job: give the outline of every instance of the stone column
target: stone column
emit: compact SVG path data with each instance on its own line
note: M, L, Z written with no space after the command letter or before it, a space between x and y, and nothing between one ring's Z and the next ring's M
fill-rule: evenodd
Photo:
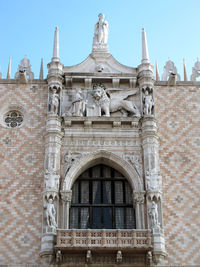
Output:
M62 133L61 132L61 119L55 114L49 113L47 116L46 128L45 141L45 147L44 180L43 203L43 222L41 251L40 255L47 264L51 261L54 251L54 247L56 239L56 230L58 226L59 210L59 195L60 173L60 153Z
M46 123L45 146L44 179L43 204L43 226L42 233L41 250L40 254L42 261L46 264L51 264L54 258L54 248L56 241L56 231L60 223L59 220L59 201L60 173L60 154L62 139L60 111L60 105L61 107L60 99L62 88L62 71L63 65L59 62L59 58L54 56L51 61L48 65L48 75L47 79L48 85L48 94L47 117Z
M141 120L141 131L143 153L144 167L144 185L146 192L147 220L148 229L152 229L153 253L153 259L156 264L165 256L165 249L162 218L162 178L160 174L159 159L159 144L157 130L157 122L155 118L154 88L153 71L153 66L148 62L142 60L142 64L138 68L138 81L140 89L141 97L141 113L143 114L143 118Z
M144 191L140 192L136 192L136 190L133 194L133 199L135 207L136 223L136 229L145 229L144 211L144 196L145 192Z
M69 229L69 212L72 196L72 191L70 190L66 191L61 191L62 207L62 214L61 218L62 216L61 227L63 229Z

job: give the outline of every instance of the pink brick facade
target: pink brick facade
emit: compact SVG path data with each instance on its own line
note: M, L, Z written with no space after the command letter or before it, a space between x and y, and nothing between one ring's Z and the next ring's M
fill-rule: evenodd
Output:
M0 175L0 211L1 215L0 226L0 264L14 264L37 263L39 257L41 233L42 215L42 186L44 167L44 143L45 123L47 100L47 89L44 81L37 84L33 83L24 84L12 83L13 84L3 83L0 84L0 103L2 114L6 110L13 109L13 107L22 108L25 114L24 122L20 128L9 129L2 124L0 127L0 156L1 160Z
M0 102L2 111L10 106L15 105L21 107L27 112L23 125L18 129L9 129L0 125L0 138L1 148L0 193L1 199L0 206L0 264L6 265L17 264L38 264L41 241L42 217L42 192L44 168L44 139L47 105L47 87L45 82L34 84L29 83L24 85L15 83L9 84L4 82L0 84ZM184 86L175 87L163 86L156 86L154 94L156 107L156 116L159 126L160 148L160 166L163 179L163 210L165 239L167 255L165 262L166 266L200 266L200 243L199 238L200 220L199 196L200 188L200 139L199 135L200 117L200 91L199 86Z

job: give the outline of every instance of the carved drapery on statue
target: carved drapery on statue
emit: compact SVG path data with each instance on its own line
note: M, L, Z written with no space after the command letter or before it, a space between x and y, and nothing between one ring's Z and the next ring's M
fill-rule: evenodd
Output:
M105 19L105 15L104 14L100 14L98 15L99 19L95 25L94 31L93 44L93 52L96 49L107 49L108 35L108 23Z

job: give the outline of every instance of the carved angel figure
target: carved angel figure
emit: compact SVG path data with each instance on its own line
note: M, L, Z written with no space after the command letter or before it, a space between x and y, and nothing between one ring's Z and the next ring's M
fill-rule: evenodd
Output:
M138 109L135 104L131 101L127 100L125 100L128 96L133 95L137 93L137 90L133 91L134 90L125 91L121 89L110 89L104 90L101 86L97 86L94 91L94 95L93 96L95 100L96 104L98 104L101 108L101 110L106 114L104 115L110 117L110 113L114 112L119 111L125 116L127 116L127 112L131 113L131 114L139 117L140 115ZM107 92L110 96L110 99L107 94Z

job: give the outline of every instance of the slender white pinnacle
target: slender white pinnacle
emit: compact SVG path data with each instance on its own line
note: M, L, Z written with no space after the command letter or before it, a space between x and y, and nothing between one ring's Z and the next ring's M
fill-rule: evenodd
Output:
M7 74L7 79L10 79L11 77L11 56L9 59L9 62Z
M41 63L40 70L39 79L42 80L43 78L43 59L41 59Z
M187 81L187 75L186 66L185 59L183 59L183 63L184 73L184 81Z
M56 27L55 30L54 39L54 43L53 54L52 61L60 61L59 56L59 36L58 27Z
M148 48L147 42L145 29L143 27L142 32L142 61L141 59L142 64L149 63L150 63L149 57Z
M158 62L156 60L156 81L159 81L160 80L158 66Z

